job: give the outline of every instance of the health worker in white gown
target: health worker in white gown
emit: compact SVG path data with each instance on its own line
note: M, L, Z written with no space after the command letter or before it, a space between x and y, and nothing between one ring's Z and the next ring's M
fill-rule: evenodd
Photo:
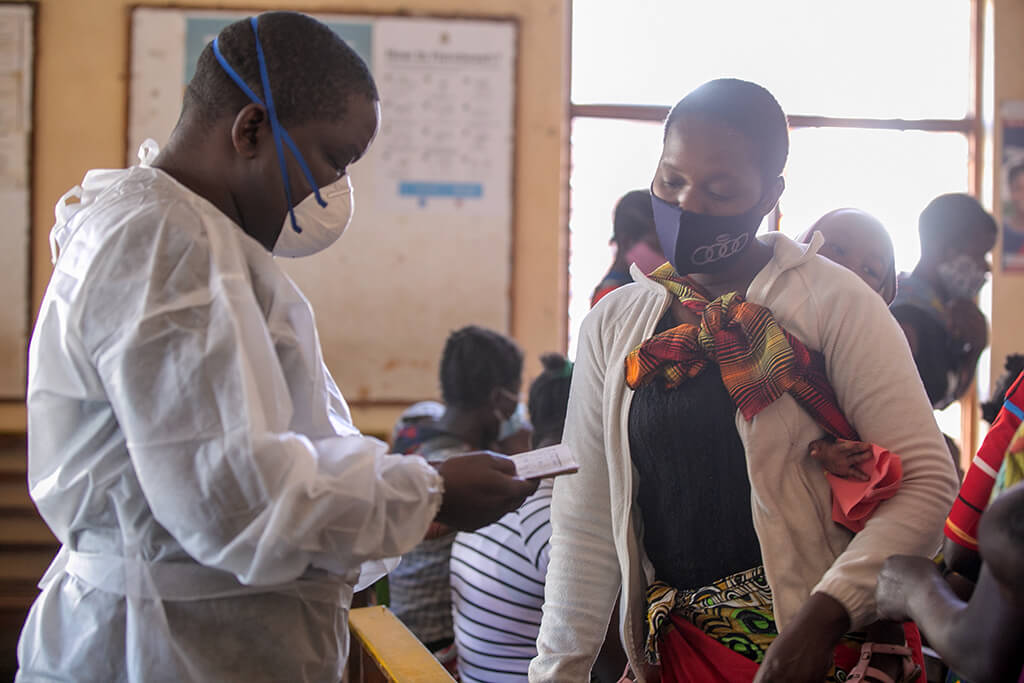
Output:
M515 508L537 485L517 479L510 459L485 452L451 459L435 469L419 457L388 455L384 443L360 434L323 361L310 305L273 257L310 255L333 244L349 222L353 194L345 169L363 155L375 135L379 119L377 90L365 63L325 25L297 13L272 13L230 25L202 53L176 129L162 154L144 144L141 165L123 170L94 170L59 203L51 243L59 253L32 338L28 389L29 481L32 499L63 546L44 578L19 642L19 681L339 681L348 649L347 612L354 589L380 576L393 558L416 546L434 519L461 529L481 527Z

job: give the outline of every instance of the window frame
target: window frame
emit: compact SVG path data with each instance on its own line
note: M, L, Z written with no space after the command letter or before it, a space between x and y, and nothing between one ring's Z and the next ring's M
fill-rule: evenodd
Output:
M984 41L987 2L983 0L964 0L971 3L970 18L970 57L968 93L969 100L966 115L962 118L934 118L918 119L826 116L809 114L791 114L787 116L790 129L812 128L878 129L883 130L958 133L966 136L968 144L968 192L980 200L982 193L983 143L985 132L981 114L983 105ZM630 104L578 103L571 101L572 59L569 59L569 80L567 90L569 131L575 119L612 119L643 122L664 122L671 107L664 105ZM976 380L960 402L961 412L960 449L964 471L977 449L979 403ZM573 0L565 0L568 5L569 25L569 55L571 51ZM565 196L571 201L571 172L565 174ZM571 136L566 136L567 158L571 163L572 153ZM565 275L568 281L572 248L566 254ZM774 229L779 230L780 214L776 208L774 215ZM567 222L566 231L571 242L571 232Z

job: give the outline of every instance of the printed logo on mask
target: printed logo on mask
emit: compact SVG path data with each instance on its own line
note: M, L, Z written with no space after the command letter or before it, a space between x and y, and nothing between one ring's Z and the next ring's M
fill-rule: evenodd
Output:
M722 259L726 259L744 250L750 237L749 233L743 233L733 238L728 234L720 234L712 244L704 245L694 250L691 256L691 260L695 265L700 266L716 262Z
M753 242L763 215L763 210L759 203L742 213L722 216L686 211L654 194L652 189L652 207L657 235L664 254L679 274L720 272L730 267Z

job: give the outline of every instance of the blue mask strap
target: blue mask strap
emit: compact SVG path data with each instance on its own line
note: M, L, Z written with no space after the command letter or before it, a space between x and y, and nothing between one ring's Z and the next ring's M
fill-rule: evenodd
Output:
M261 79L274 142L279 160L288 208L292 226L296 233L300 233L301 229L297 224L294 213L293 202L291 194L290 183L281 137L281 127L277 117L265 62L265 58L258 35L257 18L251 17L250 22L254 32L255 42Z
M250 20L253 29L262 84L267 100L266 105L226 61L219 49L218 39L214 39L212 47L215 56L221 66L249 99L260 106L264 106L267 110L280 167L290 219L295 232L300 233L301 229L296 222L291 194L290 183L285 161L282 139L296 159L303 174L312 188L317 202L322 208L327 205L320 195L319 188L302 155L287 131L283 129L277 117L269 82L264 55L258 35L257 18L253 16Z
M266 107L262 99L244 82L227 62L220 51L216 37L212 44L214 55L224 70L240 88L249 99L260 106ZM295 157L306 179L314 189L318 203L322 206L326 206L326 202L321 198L318 187L302 155L286 130L282 128L281 133L284 142Z

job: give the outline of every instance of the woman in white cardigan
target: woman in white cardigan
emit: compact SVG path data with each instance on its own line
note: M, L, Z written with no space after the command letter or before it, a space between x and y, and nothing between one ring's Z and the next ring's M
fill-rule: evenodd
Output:
M786 392L748 419L736 411L715 367L669 391L656 382L633 390L626 384L625 357L656 333L700 319L664 286L633 269L635 282L609 295L587 316L582 328L564 438L581 464L579 474L557 478L553 491L551 551L538 653L530 668L530 681L586 681L620 592L618 624L636 680L655 681L664 673L645 658L647 590L656 580L695 590L725 576L756 569L769 588L777 635L766 652L750 654L758 681L823 681L830 669L833 651L843 635L877 620L873 593L879 568L890 554L929 554L938 548L942 525L956 490L955 475L903 335L880 298L855 275L817 255L820 238L801 246L776 233L754 238L761 219L773 209L785 187L781 174L789 148L785 116L769 92L751 83L724 78L702 86L675 105L666 122L664 148L651 188L661 247L678 273L687 273L711 300L734 291L744 294L746 301L767 308L784 330L822 357L838 407L863 439L901 454L904 467L902 489L880 507L857 536L832 522L830 489L820 467L806 456L808 443L822 436L822 427ZM743 680L736 672L717 671L718 681Z

